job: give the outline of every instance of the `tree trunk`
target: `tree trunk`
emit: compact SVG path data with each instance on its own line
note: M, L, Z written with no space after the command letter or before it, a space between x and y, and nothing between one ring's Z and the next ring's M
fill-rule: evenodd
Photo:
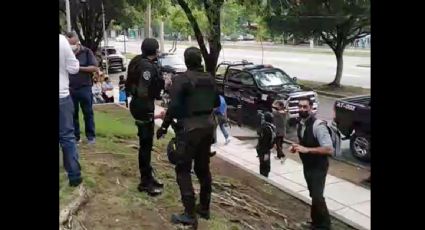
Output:
M216 43L218 43L220 42L212 41L214 42L210 42L210 51L207 58L204 57L206 67L206 71L210 73L213 76L215 76L216 70L217 65L220 52L221 48L221 45ZM213 44L211 43L215 43L215 44Z
M343 54L345 46L341 48L337 48L334 52L336 56L337 62L337 66L335 78L329 85L332 86L336 87L340 87L342 85L340 84L341 80L343 71Z

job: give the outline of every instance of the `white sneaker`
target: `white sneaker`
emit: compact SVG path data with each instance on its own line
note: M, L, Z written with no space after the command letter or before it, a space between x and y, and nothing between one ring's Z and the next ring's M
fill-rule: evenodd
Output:
M230 141L230 139L228 137L225 141L225 145L227 145Z

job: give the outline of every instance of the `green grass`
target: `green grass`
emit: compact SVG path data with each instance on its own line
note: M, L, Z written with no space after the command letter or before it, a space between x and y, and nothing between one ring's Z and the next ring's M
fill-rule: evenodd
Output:
M100 106L95 108L95 120L97 137L95 146L89 146L83 143L80 147L80 162L85 185L89 189L89 193L93 194L97 197L107 197L105 202L114 204L114 212L119 212L119 210L126 210L126 212L133 212L142 211L156 213L160 210L167 219L172 212L181 211L182 207L180 199L180 192L175 179L174 167L163 161L166 157L165 152L165 148L168 142L173 135L167 134L164 139L154 141L154 149L152 153L152 162L156 171L157 177L161 179L165 184L166 188L161 196L151 198L145 194L137 191L138 178L137 157L137 150L127 143L137 143L137 131L133 119L127 110L114 106ZM60 204L66 205L78 195L78 190L74 188L69 187L65 172L61 166L60 175ZM236 223L232 223L224 217L219 214L214 214L209 222L203 222L203 225L212 230L233 229L240 229ZM121 184L126 186L118 186L115 182L115 177L121 178ZM224 181L232 181L232 179L222 178L215 178ZM84 123L81 116L81 130L84 130ZM197 181L194 179L194 186L199 186ZM161 161L156 160L159 156ZM83 132L80 136L84 137Z
M302 85L308 89L316 90L339 95L346 97L360 95L370 95L370 89L362 88L361 87L347 86L343 85L339 88L332 87L327 85L327 83L313 81L303 80L298 80L298 83Z

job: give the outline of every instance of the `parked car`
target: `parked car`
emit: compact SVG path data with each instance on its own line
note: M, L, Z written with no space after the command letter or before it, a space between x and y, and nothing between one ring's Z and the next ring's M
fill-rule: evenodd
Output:
M243 39L243 35L236 34L232 34L230 37L230 40L233 41L242 41Z
M120 35L116 37L116 41L119 42L125 42L123 41L127 42L128 41L128 37L124 35Z
M108 71L126 71L127 62L126 57L119 52L114 46L105 46L100 48L99 47L98 54L99 55L102 61L102 65L101 65L103 69L106 69L106 64L108 60ZM107 60L106 58L107 55Z
M371 135L370 120L370 111L371 107L370 100L370 96L359 96L355 97L344 98L336 101L334 105L335 113L335 121L339 130L343 136L343 139L350 139L350 148L353 156L360 160L365 161L370 161L371 152L370 151L370 139Z
M303 91L296 81L296 78L292 78L282 70L269 65L256 65L246 61L234 63L224 62L219 64L217 68L216 78L216 82L220 92L224 96L229 107L237 108L239 112L238 122L243 123L256 125L257 119L251 114L256 114L256 110L271 111L273 102L277 100L283 101L287 110L289 111L289 123L294 125L298 114L298 99L302 97L308 97L314 102L313 107L313 112L317 112L318 103L317 94L312 91Z
M224 36L222 36L222 40L225 41L231 41L231 37L226 35Z
M186 69L187 69L184 61L183 58L178 56L173 53L163 53L159 55L158 60L158 65L161 67L165 67L172 70L176 73L181 73L186 71Z
M160 68L160 70L165 81L165 89L161 94L161 104L159 104L163 107L167 107L170 100L170 97L168 93L169 86L171 85L172 79L177 74L185 72L187 68L182 57L178 56L173 53L163 53L159 55L158 60L158 65Z
M247 34L243 36L243 40L247 41L251 41L255 39L255 36L251 34Z

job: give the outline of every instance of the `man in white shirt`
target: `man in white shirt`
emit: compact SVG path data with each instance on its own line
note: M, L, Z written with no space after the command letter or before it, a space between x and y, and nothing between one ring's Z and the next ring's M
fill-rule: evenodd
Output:
M69 181L69 185L75 187L82 183L80 167L78 160L78 153L75 139L73 119L74 111L74 107L69 90L69 74L74 74L79 72L79 63L74 54L67 39L63 35L59 35L59 112L59 141L62 149L63 155L64 167L67 172Z

